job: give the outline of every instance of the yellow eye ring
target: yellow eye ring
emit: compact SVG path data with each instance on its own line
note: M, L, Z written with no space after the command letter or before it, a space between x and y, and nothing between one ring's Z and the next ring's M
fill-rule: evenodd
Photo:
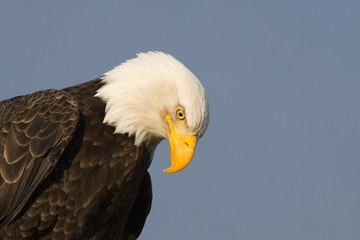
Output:
M185 110L183 108L179 107L175 110L175 115L177 119L182 121L186 119L186 117Z

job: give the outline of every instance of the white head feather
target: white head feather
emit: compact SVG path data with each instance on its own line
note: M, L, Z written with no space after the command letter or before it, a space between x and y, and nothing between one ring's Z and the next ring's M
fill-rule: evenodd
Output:
M177 107L181 106L185 109L187 118L187 127L191 135L196 135L200 138L204 133L209 122L208 105L205 91L197 77L181 63L170 55L160 52L138 53L136 58L127 61L104 74L102 78L105 84L100 88L95 96L103 99L106 103L106 114L103 122L115 127L115 132L123 134L135 135L135 144L138 146L144 142L157 142L168 137L166 130L168 127L166 120L166 115L175 116L175 111Z

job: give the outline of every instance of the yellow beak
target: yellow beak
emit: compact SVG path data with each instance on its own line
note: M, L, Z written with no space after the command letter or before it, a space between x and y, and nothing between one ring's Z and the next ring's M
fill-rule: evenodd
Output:
M190 162L193 156L196 147L197 137L188 135L180 134L174 125L171 117L167 114L167 121L169 125L168 136L169 141L170 145L171 159L171 167L163 171L170 173L174 173L180 171L186 167Z

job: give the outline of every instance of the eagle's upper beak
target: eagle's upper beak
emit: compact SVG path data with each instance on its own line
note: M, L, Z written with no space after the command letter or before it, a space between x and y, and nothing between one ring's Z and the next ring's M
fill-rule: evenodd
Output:
M168 134L168 139L170 144L171 160L171 167L163 171L170 173L174 173L180 171L186 167L190 162L194 154L196 146L197 140L197 136L191 136L186 133L180 133L179 131L173 123L171 117L167 114L167 121L169 125Z

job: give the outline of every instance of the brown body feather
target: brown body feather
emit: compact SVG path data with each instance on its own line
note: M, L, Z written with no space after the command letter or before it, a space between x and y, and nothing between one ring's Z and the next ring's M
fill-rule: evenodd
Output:
M98 98L93 97L102 83L98 79L61 90L46 90L0 102L0 239L136 239L140 233L150 210L151 200L151 182L147 169L151 160L149 149L145 146L135 147L134 138L126 135L114 134L114 127L103 124L105 104Z

